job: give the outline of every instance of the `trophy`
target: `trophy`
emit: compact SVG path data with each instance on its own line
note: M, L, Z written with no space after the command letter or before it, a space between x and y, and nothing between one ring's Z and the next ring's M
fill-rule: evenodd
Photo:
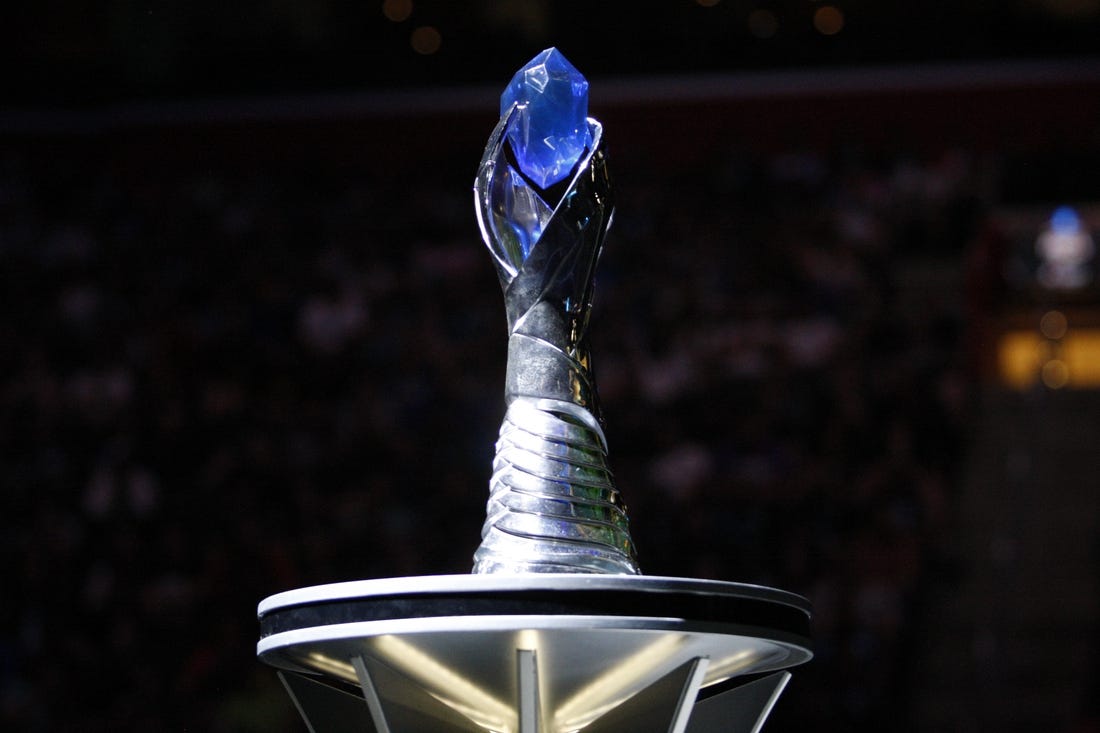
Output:
M606 439L602 426L587 337L594 271L614 209L601 124L587 116L587 82L556 49L547 49L515 75L502 97L501 117L488 142L475 182L475 207L482 236L492 256L503 289L509 333L505 396L507 408L497 447L482 545L475 555L475 573L540 572L639 573L625 511L607 465ZM548 193L568 181L567 188L548 201Z
M555 48L541 52L516 74L502 96L500 120L490 136L474 184L478 224L502 285L508 328L505 412L496 446L485 521L471 574L351 581L283 592L260 602L258 657L274 667L311 733L448 733L462 731L504 733L697 733L758 731L790 678L789 669L810 659L808 602L786 591L729 582L644 576L639 571L625 507L611 473L588 340L594 272L614 210L602 124L587 116L587 82Z

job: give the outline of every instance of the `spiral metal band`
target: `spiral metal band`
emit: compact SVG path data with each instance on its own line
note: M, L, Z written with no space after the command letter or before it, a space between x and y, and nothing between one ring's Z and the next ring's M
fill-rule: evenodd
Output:
M508 406L497 443L482 542L475 555L474 573L513 572L638 573L626 512L607 464L607 446L602 426L587 337L594 271L611 218L612 204L601 125L589 118L593 144L553 210L507 161L502 137L514 109L503 117L490 138L475 184L475 203L483 237L494 259L504 293L509 337L505 399ZM535 221L536 241L522 244Z
M633 553L626 512L606 463L606 453L599 433L579 419L572 405L520 397L509 406L498 440L482 546L476 556L478 572L625 572L623 559Z

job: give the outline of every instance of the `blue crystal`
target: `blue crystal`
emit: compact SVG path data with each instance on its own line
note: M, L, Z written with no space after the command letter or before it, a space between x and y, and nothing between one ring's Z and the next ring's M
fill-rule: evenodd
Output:
M513 104L519 104L520 108L507 129L507 137L521 171L537 185L544 189L564 179L580 159L592 139L587 123L588 83L572 64L554 47L541 52L516 73L501 96L501 115L506 114Z

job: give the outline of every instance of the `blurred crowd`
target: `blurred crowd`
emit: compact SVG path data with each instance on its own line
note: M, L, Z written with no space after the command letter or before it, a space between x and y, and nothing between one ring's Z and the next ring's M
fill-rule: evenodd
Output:
M297 731L304 729L270 670L255 661L255 603L281 590L339 580L469 571L479 536L502 397L506 334L499 285L476 230L469 188L426 176L398 179L364 165L324 171L231 165L144 175L9 155L0 162L0 278L5 304L0 320L0 417L5 601L0 604L0 727L20 731L73 730ZM981 158L959 150L921 156L791 149L767 154L731 153L700 168L654 171L627 157L615 168L619 209L597 277L592 342L615 475L629 507L643 572L767 584L805 594L814 604L815 661L797 675L769 730L896 730L922 618L921 591L945 572L936 534L943 528L964 449L971 384L966 369L960 292L913 283L913 267L957 271L991 186ZM459 178L472 182L471 161L461 160Z

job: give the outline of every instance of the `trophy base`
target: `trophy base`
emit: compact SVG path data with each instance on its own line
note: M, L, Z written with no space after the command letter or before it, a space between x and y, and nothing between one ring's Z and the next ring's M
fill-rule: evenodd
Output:
M695 733L758 730L790 677L786 670L810 659L809 604L799 596L764 587L714 581L620 575L532 574L428 576L348 582L300 589L272 596L260 603L259 659L279 669L280 677L312 733L433 733L503 731L514 733L628 732Z

